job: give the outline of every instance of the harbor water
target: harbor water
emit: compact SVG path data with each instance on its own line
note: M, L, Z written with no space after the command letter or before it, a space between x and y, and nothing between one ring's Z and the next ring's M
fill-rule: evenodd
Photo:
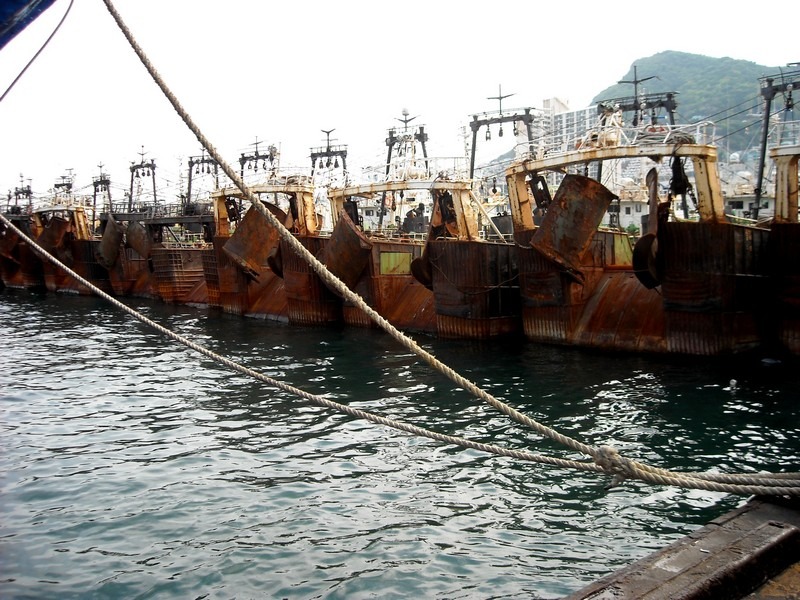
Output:
M333 412L230 371L153 330L98 298L33 294L7 290L0 293L0 598L348 598L559 598L675 540L745 501L745 497L632 482L608 489L609 477L494 456L413 436ZM731 472L800 471L800 408L797 366L757 357L733 361L641 357L501 341L481 343L416 338L442 361L529 416L590 445L613 444L626 456L671 469ZM248 367L311 392L436 431L550 455L579 457L498 413L435 372L381 331L310 329L226 315L211 310L136 300L128 302L153 320Z

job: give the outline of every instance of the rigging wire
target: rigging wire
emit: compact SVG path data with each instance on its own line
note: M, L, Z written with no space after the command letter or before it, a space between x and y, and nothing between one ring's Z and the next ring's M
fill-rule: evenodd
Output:
M70 12L75 0L71 0L63 16L50 35L38 50L20 72L5 91L0 98L0 103L2 101L21 78L28 69L38 57L58 31Z

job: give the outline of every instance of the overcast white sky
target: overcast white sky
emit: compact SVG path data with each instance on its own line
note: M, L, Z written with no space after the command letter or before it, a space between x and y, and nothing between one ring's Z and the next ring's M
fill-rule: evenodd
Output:
M347 144L351 166L385 156L385 135L405 107L430 133L429 156L453 156L464 153L459 131L475 113L497 109L498 86L514 96L504 101L503 110L526 106L541 107L544 98L565 98L573 109L586 106L595 94L625 76L636 59L669 50L748 60L772 67L800 60L796 36L777 30L787 18L797 26L799 11L795 0L779 0L762 9L736 10L730 3L675 0L666 3L503 0L487 2L316 0L115 0L115 6L170 87L217 148L233 163L257 140L280 146L283 164L308 164L309 148L325 144L324 130L333 129L334 143ZM130 168L144 145L145 159L156 159L160 176L175 181L188 156L200 155L200 148L140 64L100 0L77 0L59 33L0 105L0 193L19 185L21 172L40 195L71 168L78 188L89 186L101 162L118 189L129 186ZM50 9L0 51L0 92L4 91L54 28L70 1L57 0ZM495 136L492 145L478 143L487 158L506 150Z

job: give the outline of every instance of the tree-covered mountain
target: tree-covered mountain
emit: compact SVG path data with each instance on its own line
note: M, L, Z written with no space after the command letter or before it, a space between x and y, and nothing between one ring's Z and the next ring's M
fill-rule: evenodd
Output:
M721 154L725 154L725 150L732 152L756 151L760 140L762 105L759 78L780 73L782 67L768 67L748 61L728 58L712 58L706 56L674 51L664 51L649 57L638 59L619 81L634 81L634 65L638 80L653 77L639 84L639 91L647 93L678 92L676 121L680 123L690 123L705 119L715 122ZM608 99L633 96L634 86L628 83L624 84L616 83L597 94L592 103ZM776 98L777 105L773 104L773 110L781 110L781 100Z

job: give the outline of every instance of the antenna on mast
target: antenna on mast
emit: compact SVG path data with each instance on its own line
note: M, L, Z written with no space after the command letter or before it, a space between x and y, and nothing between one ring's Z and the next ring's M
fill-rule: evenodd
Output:
M638 106L639 96L638 88L639 84L654 78L658 78L655 76L651 76L640 79L638 79L637 65L634 65L634 78L630 81L624 80L618 81L618 84L634 84L634 100L637 104L637 108L634 117L633 126L637 126L641 120L642 114L642 107Z

